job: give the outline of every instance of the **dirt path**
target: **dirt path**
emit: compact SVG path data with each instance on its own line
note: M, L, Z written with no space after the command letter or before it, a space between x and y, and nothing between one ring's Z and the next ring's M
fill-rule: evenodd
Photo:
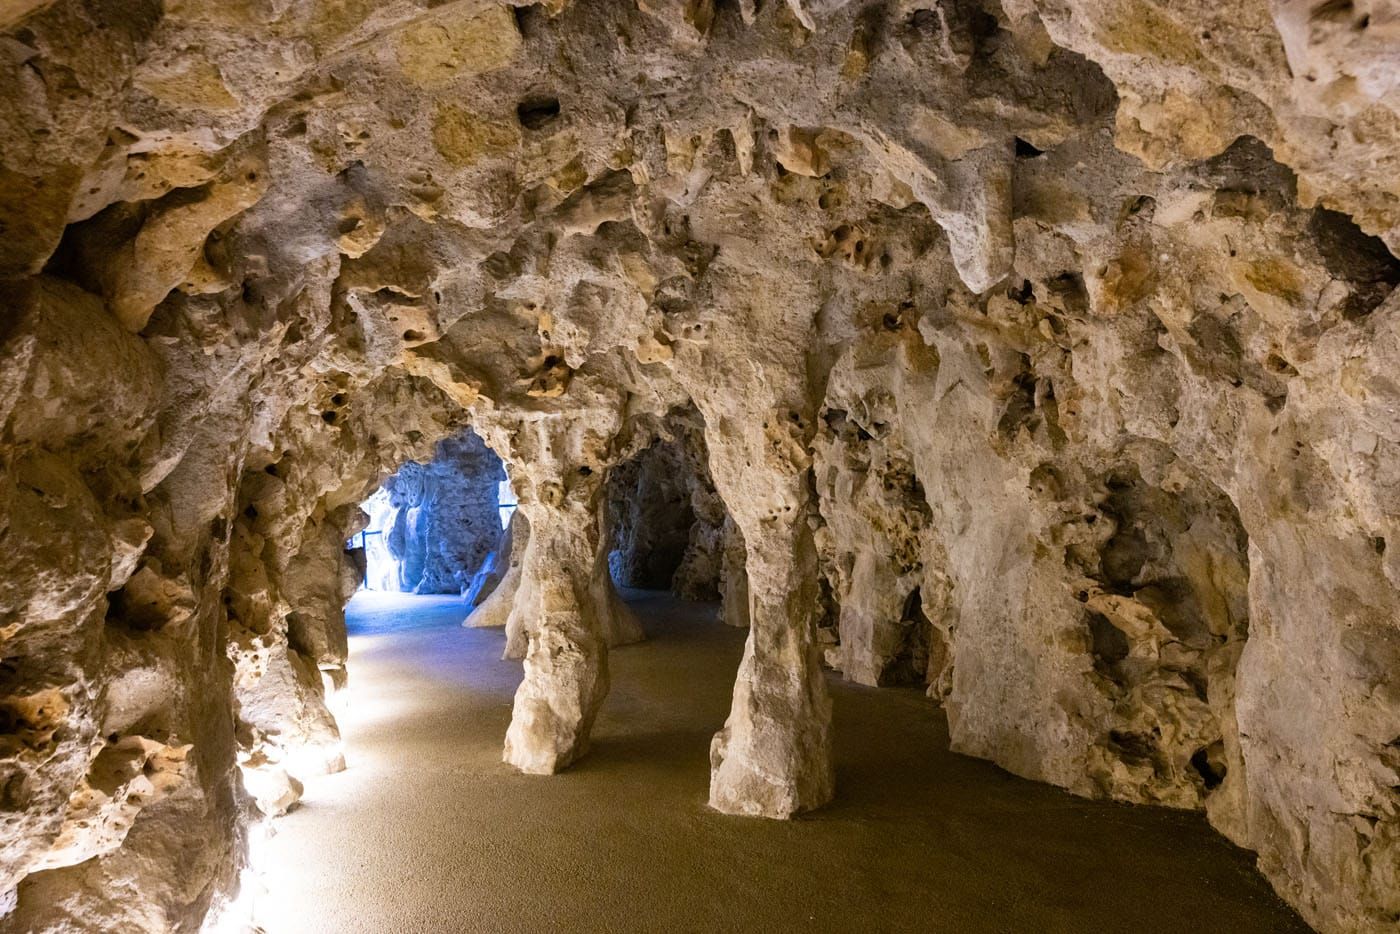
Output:
M1083 801L1047 786L1016 779L990 764L949 753L943 715L916 691L871 690L833 682L839 799L806 819L782 823L722 816L705 808L709 737L723 723L744 634L710 622L715 607L644 594L632 601L652 640L612 654L613 688L596 728L593 752L571 771L554 777L519 776L499 760L520 664L500 661L502 632L462 629L462 605L449 598L357 597L351 608L353 714L346 721L348 771L312 782L302 807L281 821L265 862L270 891L258 904L271 934L299 932L784 932L789 931L1052 932L1286 932L1307 930L1252 868L1252 857L1213 834L1200 815Z

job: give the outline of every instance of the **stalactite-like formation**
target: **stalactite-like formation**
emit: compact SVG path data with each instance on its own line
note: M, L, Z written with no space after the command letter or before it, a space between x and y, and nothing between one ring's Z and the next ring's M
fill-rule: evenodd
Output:
M1081 794L1204 810L1312 925L1327 931L1390 931L1400 916L1400 383L1400 56L1394 12L1383 4L1175 0L701 0L482 2L23 0L0 9L0 871L5 929L189 930L234 890L249 820L293 805L304 777L340 767L339 735L326 698L347 680L343 607L357 576L343 544L365 521L357 505L395 471L470 427L501 457L521 501L503 582L467 623L503 626L525 670L504 755L524 771L551 772L580 756L608 685L608 649L641 637L608 578L607 482L654 446L679 442L713 488L692 488L694 572L673 586L723 581L725 621L751 627L728 720L713 742L710 804L725 812L785 818L834 794L824 662L862 684L922 683L947 712L954 748Z

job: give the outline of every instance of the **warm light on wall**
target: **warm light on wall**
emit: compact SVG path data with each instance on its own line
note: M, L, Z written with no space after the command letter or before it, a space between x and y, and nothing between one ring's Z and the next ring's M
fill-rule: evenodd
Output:
M299 879L299 863L308 858L303 843L296 839L305 829L288 829L283 837L278 831L300 817L296 806L284 817L260 819L249 828L247 862L240 876L239 894L212 910L202 934L280 934L284 932L317 930L300 911L306 894L288 880ZM345 771L319 775L314 768L301 777L305 789L299 806L309 809L344 807L346 803L361 800L401 763L376 754L374 744L363 742L365 735L410 715L414 698L385 685L356 686L353 678L344 686L327 693L326 703L335 717L349 755ZM379 610L414 606L413 601L431 599L400 594L363 591L354 598L359 604ZM350 658L382 652L384 642L395 637L391 630L349 636Z
M286 898L279 898L275 883L279 872L273 841L280 818L260 817L248 824L246 862L240 873L237 895L212 906L201 929L202 934L274 934L289 928ZM376 698L353 695L349 685L337 688L326 678L326 702L342 734L393 715L395 705ZM312 795L317 786L327 778L326 754L324 750L303 761L294 754L284 765L302 780L304 787L303 800ZM352 651L359 650L376 638L360 636L349 639ZM343 741L333 751L334 757L342 759L339 771L343 769Z
M271 912L265 880L266 874L268 841L274 832L271 819L264 818L250 823L247 828L247 861L239 876L239 888L236 896L212 907L201 929L204 934L272 934L282 929L278 918L266 916Z

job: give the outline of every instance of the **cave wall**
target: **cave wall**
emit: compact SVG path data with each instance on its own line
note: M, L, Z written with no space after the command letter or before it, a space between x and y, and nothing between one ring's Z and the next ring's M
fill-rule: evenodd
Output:
M343 607L356 578L342 543L365 522L357 505L390 475L470 425L502 458L521 501L508 573L472 624L502 624L525 668L504 755L523 771L552 772L587 752L589 726L608 690L607 650L640 637L608 576L607 476L691 419L729 525L720 561L747 592L724 611L750 627L729 718L712 743L711 806L777 818L823 804L834 791L823 659L861 683L923 682L947 711L955 748L1082 794L1203 809L1319 930L1384 931L1400 917L1400 565L1399 280L1400 61L1392 15L1380 4L912 0L495 4L303 0L275 6L141 0L32 0L0 11L0 262L0 639L1 908L5 930L191 930L235 892L249 821L293 805L302 778L341 766L329 695L346 683Z
M407 463L383 483L381 498L372 508L370 528L379 532L378 541L366 540L366 549L383 549L380 577L366 577L368 589L421 593L471 593L476 576L491 555L499 555L502 539L498 494L500 482L507 478L498 458L475 433L469 430L438 443L431 460L424 464ZM475 596L485 597L478 585Z
M672 444L657 444L608 472L607 508L613 548L609 555L610 572L618 586L670 591L673 578L685 559L690 545L690 533L697 520L691 505L692 477L687 475L684 455Z

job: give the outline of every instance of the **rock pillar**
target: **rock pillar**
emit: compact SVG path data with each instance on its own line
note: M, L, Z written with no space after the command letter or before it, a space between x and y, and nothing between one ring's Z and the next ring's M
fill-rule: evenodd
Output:
M531 532L521 560L520 580L506 631L524 642L524 677L515 698L512 720L505 742L504 760L525 772L547 775L565 767L586 752L591 725L608 690L607 645L640 640L641 629L617 597L609 579L600 521L603 471L583 462L584 456L560 457L554 452L571 449L571 444L537 444L520 460L519 505ZM543 436L547 430L537 426L529 431Z
M830 732L831 705L814 638L814 622L818 593L816 553L808 518L809 484L804 458L757 472L753 467L763 456L762 450L745 450L745 444L717 437L709 439L715 482L743 533L746 551L750 631L736 681L730 716L711 744L710 807L729 814L783 818L827 803L834 793Z

